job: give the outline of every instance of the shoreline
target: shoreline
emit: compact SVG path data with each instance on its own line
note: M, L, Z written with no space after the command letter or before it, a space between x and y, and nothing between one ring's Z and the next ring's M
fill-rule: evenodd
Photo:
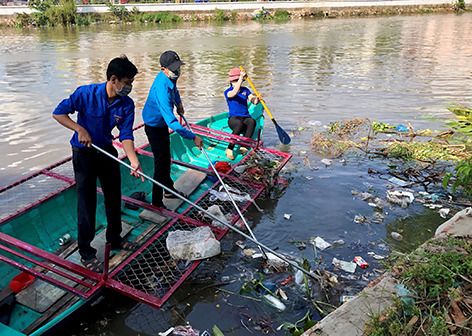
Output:
M405 294L400 294L398 286L403 283L398 274L403 265L394 262L390 270L372 281L359 293L355 297L343 304L326 316L315 325L304 332L301 336L318 336L345 335L360 336L373 334L378 335L378 330L372 330L372 325L377 321L387 320L388 316L392 313L397 301L404 300ZM454 215L437 228L435 236L427 241L410 253L408 258L424 258L424 253L428 251L435 254L446 251L467 258L471 256L463 256L463 249L451 244L450 239L461 239L467 242L471 242L472 232L472 208L465 208ZM411 327L416 323L412 317L410 321ZM431 261L422 263L431 265ZM417 288L411 288L414 293ZM466 335L461 332L457 335ZM465 278L461 273L459 277ZM444 306L439 306L438 310Z
M465 10L457 10L456 3L442 0L394 0L392 1L369 1L355 2L351 1L311 2L289 2L285 1L269 2L233 2L162 4L136 4L116 5L114 6L128 12L151 13L170 13L180 18L182 22L201 21L215 21L215 16L220 15L220 22L222 12L225 21L245 21L254 19L254 13L263 9L271 15L278 12L288 13L288 19L354 17L409 15L421 14L466 12L472 10L472 0L465 0ZM0 26L15 26L17 17L22 14L32 14L34 10L26 6L0 6ZM116 23L116 20L110 19L110 9L105 5L78 5L77 14L81 16L93 16L102 19L103 23Z

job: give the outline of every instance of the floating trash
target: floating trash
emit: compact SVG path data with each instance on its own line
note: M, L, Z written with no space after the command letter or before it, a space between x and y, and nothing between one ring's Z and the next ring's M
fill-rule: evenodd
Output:
M357 265L356 263L352 262L347 262L342 260L336 259L338 258L333 258L332 263L335 266L341 269L346 272L350 273L354 273L356 269Z
M280 311L284 311L286 308L285 304L283 303L277 298L272 295L268 294L264 295L263 296L263 297L265 300L267 302L272 306Z
M316 238L310 241L313 245L315 245L318 249L323 250L330 247L331 245L330 243L326 242L323 238L319 237L316 237Z
M396 232L391 232L391 236L394 240L399 241L403 240L403 236L400 233Z
M360 268L364 269L368 268L369 264L360 256L356 256L355 258L354 256L353 262L357 264Z
M293 214L289 214L287 213L285 214L284 215L284 219L289 220L290 220L290 219L292 215Z
M449 215L450 209L448 208L442 208L439 210L439 214L442 218L446 219L444 218L447 218L448 213Z
M392 177L387 180L392 183L401 187L404 187L408 185L408 184L410 184L405 181L396 177Z
M332 164L332 160L328 159L322 159L321 162L322 163L326 166L330 166Z
M355 216L353 221L358 224L362 224L366 222L367 220L367 218L365 216L361 215L357 215Z
M386 258L385 256L379 255L374 252L368 252L367 254L370 256L374 259L378 260L382 260Z
M340 302L343 303L347 302L355 298L357 296L346 295L342 295L340 298Z
M407 206L412 203L415 198L412 192L406 191L395 190L393 191L387 191L387 197L386 197L388 201L394 204L400 205L403 208L409 207Z

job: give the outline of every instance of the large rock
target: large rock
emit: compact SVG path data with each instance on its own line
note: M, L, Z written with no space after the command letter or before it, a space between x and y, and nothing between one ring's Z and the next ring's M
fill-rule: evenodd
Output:
M468 237L472 236L472 208L467 208L457 213L451 218L438 227L435 233L435 237L443 237L447 236L460 237Z

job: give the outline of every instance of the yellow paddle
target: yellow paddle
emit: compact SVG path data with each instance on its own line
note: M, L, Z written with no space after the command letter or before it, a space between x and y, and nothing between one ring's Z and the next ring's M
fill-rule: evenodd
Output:
M250 86L254 93L258 98L262 105L265 111L266 111L274 125L278 134L279 140L284 144L289 144L291 141L291 139L287 133L280 127L271 113L265 102L255 87L252 81L247 74L246 70L241 66L240 65L240 70L246 73L246 78Z

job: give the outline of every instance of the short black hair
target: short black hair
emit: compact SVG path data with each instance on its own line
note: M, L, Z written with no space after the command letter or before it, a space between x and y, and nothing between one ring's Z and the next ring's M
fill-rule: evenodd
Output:
M122 55L118 57L111 60L108 66L106 74L107 76L107 80L110 80L111 76L114 75L120 80L126 77L126 78L130 79L134 78L138 71L135 65L128 59L126 55Z

